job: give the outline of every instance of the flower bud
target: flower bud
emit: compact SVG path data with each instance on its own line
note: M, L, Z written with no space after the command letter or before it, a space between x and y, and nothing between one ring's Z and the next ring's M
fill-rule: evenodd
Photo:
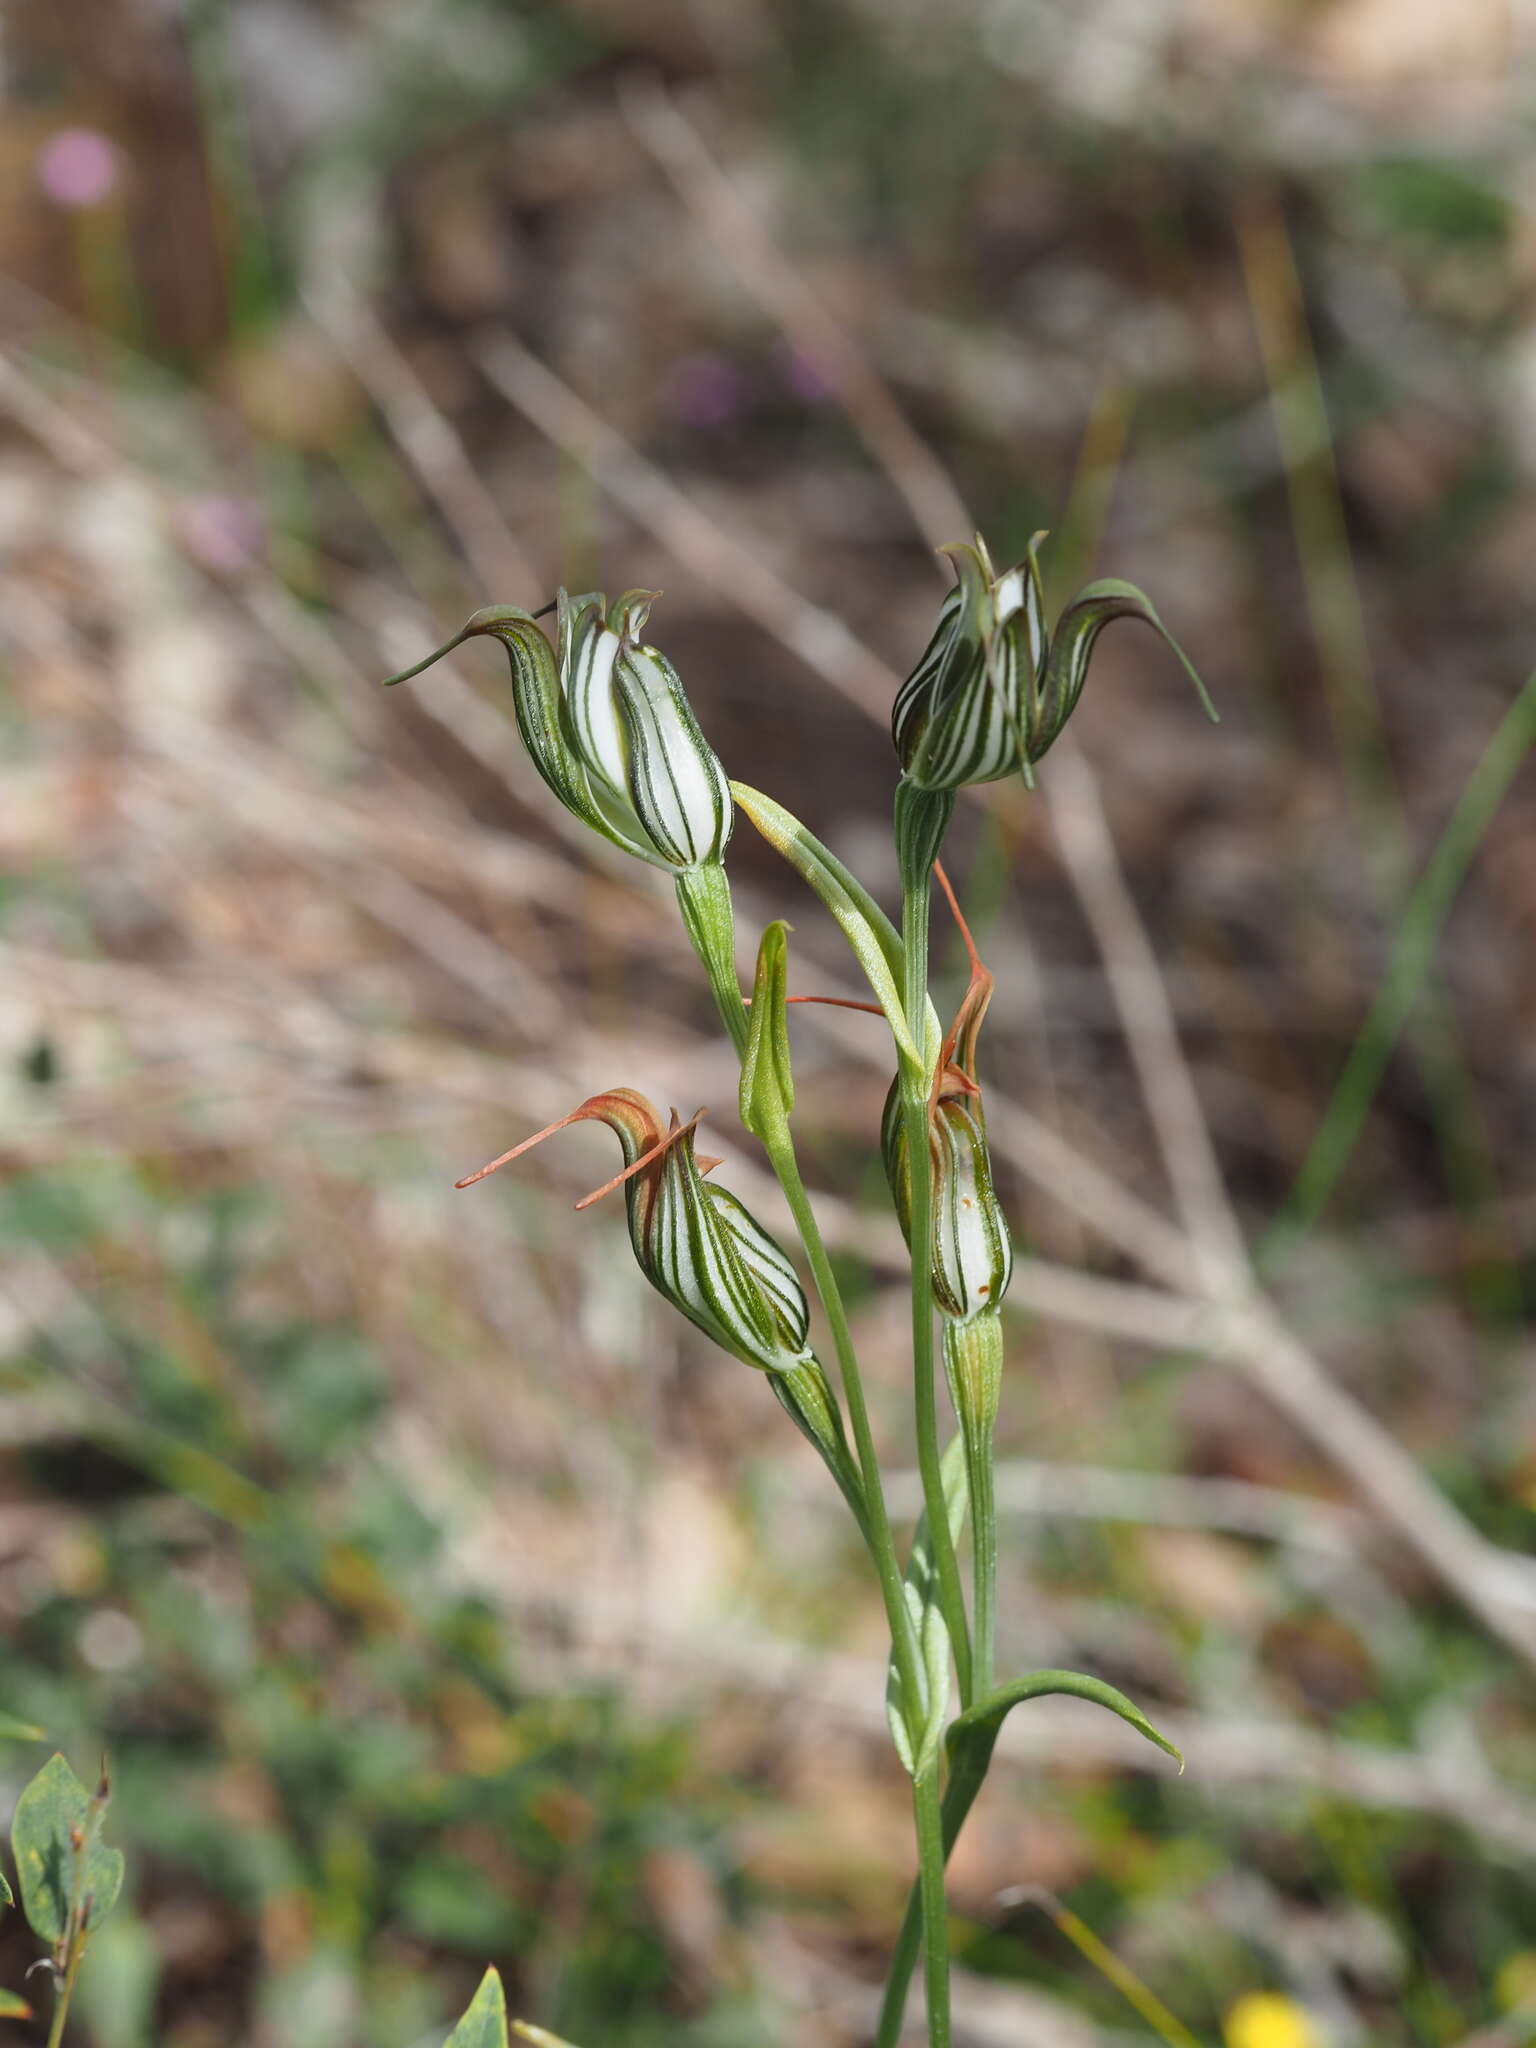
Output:
M389 680L406 680L470 637L497 636L508 649L518 727L542 778L567 809L609 840L654 865L683 872L722 859L734 815L725 772L699 728L674 667L658 651L639 642L655 593L631 590L609 606L600 592L575 597L558 592L558 659L533 614L511 606L489 606L473 616L455 637L421 663Z
M935 1303L946 1317L962 1321L999 1305L1012 1274L1011 1236L995 1193L980 1098L945 1083L931 1109L929 1125L933 1183L931 1263ZM887 1101L882 1128L882 1152L899 1219L910 1244L910 1181L906 1133L899 1087L893 1087Z
M943 549L956 563L958 583L946 599L929 645L898 694L893 711L892 736L907 781L927 791L952 791L1019 771L1029 783L1032 769L1058 737L1081 694L1092 649L1101 629L1116 617L1135 617L1153 628L1181 661L1213 723L1217 717L1200 678L1144 593L1129 583L1107 578L1086 586L1061 613L1053 633L1046 629L1035 536L1023 561L999 577L979 534L973 544Z
M959 545L943 550L955 563L959 581L945 601L929 645L898 694L893 711L892 735L905 778L923 789L945 792L1000 778L1029 762L1029 711L1044 670L1047 648L1042 591L1032 543L1025 561L998 578L979 534L974 546Z
M698 1162L693 1149L697 1115L684 1126L674 1112L666 1128L648 1100L631 1089L619 1088L595 1096L458 1185L468 1187L561 1129L582 1120L601 1120L618 1135L625 1161L624 1171L577 1205L583 1209L617 1186L624 1185L631 1241L640 1267L651 1285L719 1346L747 1364L778 1375L816 1362L808 1344L809 1317L805 1296L788 1255L729 1190L706 1183L704 1175L716 1161Z
M732 802L723 769L698 726L675 668L658 650L639 642L655 593L629 591L605 613L602 594L573 598L563 591L558 596L560 686L568 704L575 742L598 800L625 836L643 841L658 864L684 870L722 857L731 832Z
M935 1303L947 1318L961 1322L998 1307L1012 1275L1011 1235L995 1193L980 1089L976 1077L977 1045L994 981L981 962L942 865L933 870L950 904L968 953L971 973L967 990L941 1048L929 1104L929 1140L932 1174L932 1278ZM882 1121L882 1154L897 1213L909 1245L911 1237L910 1166L906 1123L899 1080L888 1093Z

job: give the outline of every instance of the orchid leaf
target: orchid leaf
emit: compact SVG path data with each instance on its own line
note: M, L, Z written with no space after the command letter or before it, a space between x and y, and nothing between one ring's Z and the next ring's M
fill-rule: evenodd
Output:
M862 885L799 820L769 797L743 784L731 783L731 794L754 826L810 886L840 926L888 1022L901 1057L920 1069L921 1058L903 1009L899 986L904 954L898 933Z
M1054 1695L1074 1696L1108 1708L1184 1767L1183 1755L1125 1695L1103 1681L1071 1671L1046 1668L999 1688L954 1720L944 1736L951 1766L942 1804L942 1842L947 1860L986 1778L998 1734L1010 1710L1030 1698ZM887 1984L881 2025L902 2009L918 1951L921 1922L919 1890L915 1883L911 1890Z
M962 1746L972 1747L984 1743L988 1757L1005 1719L1015 1706L1038 1696L1069 1695L1102 1706L1120 1717L1184 1768L1182 1751L1157 1730L1143 1712L1125 1695L1106 1682L1086 1674L1057 1669L1042 1669L1003 1686L956 1718L947 1735L952 1754Z

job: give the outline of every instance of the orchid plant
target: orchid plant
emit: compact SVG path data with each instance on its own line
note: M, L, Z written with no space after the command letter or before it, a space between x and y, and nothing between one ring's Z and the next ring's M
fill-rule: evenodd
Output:
M793 1258L710 1173L695 1144L698 1119L667 1121L633 1088L609 1087L459 1183L468 1188L575 1121L600 1120L619 1138L623 1169L577 1207L624 1187L632 1246L645 1279L721 1349L764 1374L780 1404L816 1448L855 1521L883 1599L891 1639L887 1701L891 1737L911 1783L918 1872L888 1974L875 2042L895 2048L921 1955L930 2048L951 2041L945 1863L986 1775L1000 1727L1013 1706L1044 1694L1072 1694L1116 1713L1169 1754L1178 1754L1125 1695L1089 1674L1049 1669L999 1681L996 1666L996 1530L992 1461L1005 1362L1001 1307L1011 1273L1010 1233L995 1191L979 1075L980 1037L992 988L939 858L959 790L1017 773L1027 784L1078 702L1097 635L1115 618L1140 618L1176 653L1214 718L1199 678L1141 591L1115 579L1088 584L1048 628L1035 536L1022 561L999 576L981 539L945 550L957 576L928 644L896 698L891 726L900 769L893 818L903 895L899 929L845 865L777 801L725 775L666 656L642 640L656 593L557 595L554 645L533 613L505 605L480 610L445 646L390 681L407 680L471 637L499 638L509 653L516 720L538 773L569 811L619 848L673 874L680 912L740 1064L739 1119L761 1145L788 1205L831 1342L835 1382L810 1344L811 1316ZM924 1509L905 1541L893 1525L847 1312L796 1157L788 1016L787 925L776 920L761 934L750 1000L742 990L725 856L738 809L838 922L891 1034L895 1070L879 1136L888 1182L911 1256L911 1390ZM970 983L948 1030L928 994L929 910L935 876L951 907L969 955ZM936 1386L935 1317L956 1432L944 1448ZM957 1554L969 1538L969 1599Z

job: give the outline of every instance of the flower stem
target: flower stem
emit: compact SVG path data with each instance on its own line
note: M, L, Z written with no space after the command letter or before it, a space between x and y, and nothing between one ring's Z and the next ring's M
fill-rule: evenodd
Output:
M913 1886L890 1964L875 2037L875 2048L896 2048L902 2029L910 1983L924 1938L924 1884L922 1874ZM942 1858L946 1861L978 1794L990 1760L992 1743L984 1737L956 1746L951 1753L949 1778L944 1791L940 1817ZM919 1821L920 1855L922 1835Z
M935 1385L932 1268L932 1162L927 1075L903 1070L900 1084L909 1171L913 1372L917 1456L943 1612L954 1655L962 1706L971 1706L974 1695L969 1627L941 1477ZM916 1019L919 1041L927 1011L928 924L932 855L915 875L904 858L902 926L905 980L904 1000L908 1019Z
M910 1034L923 1053L917 1069L904 1061L899 1079L909 1182L914 1403L917 1452L938 1591L956 1667L963 1709L973 1704L974 1688L970 1635L942 1479L935 1387L933 1327L933 1180L929 1092L939 1047L927 1043L929 918L932 869L955 804L953 794L918 791L903 778L895 802L895 832L902 883L903 1001ZM929 2048L950 2048L949 1935L944 1873L947 1852L940 1800L939 1765L937 1758L914 1781L913 1794L919 1865L918 1892L925 1971ZM895 1991L902 1958L898 1950L881 2024L881 2043L895 2040L912 1963Z
M976 1696L984 1700L993 1691L995 1680L997 1539L994 1476L995 1432L999 1406L1003 1353L1001 1322L995 1310L986 1310L963 1323L946 1320L943 1340L946 1377L964 1441L971 1524L973 1568L973 1668Z
M836 1397L819 1361L812 1357L769 1376L775 1394L791 1419L818 1451L843 1496L866 1542L870 1539L862 1475L851 1454Z
M932 1277L929 1252L932 1239L932 1168L926 1095L914 1098L904 1095L903 1105L910 1165L912 1266L911 1273L914 1412L917 1458L942 1609L954 1656L962 1709L973 1704L974 1688L969 1624L943 1487L938 1432L934 1347Z
M880 1581L904 1697L915 1712L921 1694L918 1654L910 1613L906 1603L858 1361L842 1297L786 1126L765 1148L798 1230L832 1337L863 1482L865 1513L861 1526Z
M940 1797L937 1759L913 1783L914 1814L918 1843L920 1896L928 2025L928 2048L950 2048L949 1932L944 1877L946 1854Z
M675 878L676 897L686 932L703 966L720 1015L738 1056L745 1052L750 1026L735 965L733 908L729 883L721 864L708 863L678 872Z
M84 1940L78 1932L72 1942L62 1983L58 1986L50 2029L45 2048L59 2048L63 2040L68 2011L84 1949Z
M993 1456L990 1442L982 1454L973 1455L968 1442L967 1457L972 1523L975 1641L973 1654L977 1697L985 1698L995 1685L997 1543Z
M862 1479L864 1512L855 1514L879 1579L904 1699L914 1715L922 1697L918 1648L904 1592L857 1357L841 1293L800 1171L787 1119L782 1119L763 1135L765 1150L792 1214L832 1336ZM677 896L685 927L703 965L723 1023L739 1055L745 1053L751 1026L734 962L734 923L729 883L721 866L707 865L677 875Z

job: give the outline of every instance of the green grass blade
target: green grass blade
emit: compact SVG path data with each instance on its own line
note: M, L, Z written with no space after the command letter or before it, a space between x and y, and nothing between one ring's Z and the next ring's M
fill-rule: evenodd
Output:
M1204 2048L1197 2037L1157 1996L1132 1969L1117 1956L1085 1922L1052 1893L1042 1887L1029 1886L1010 1895L1020 1903L1031 1903L1044 1912L1098 1973L1104 1977L1169 2048Z
M1409 896L1398 925L1385 974L1340 1075L1285 1206L1260 1251L1261 1271L1272 1272L1317 1221L1332 1195L1358 1141L1385 1069L1407 1026L1428 978L1443 927L1474 859L1517 772L1536 739L1536 675L1532 673L1490 739Z

